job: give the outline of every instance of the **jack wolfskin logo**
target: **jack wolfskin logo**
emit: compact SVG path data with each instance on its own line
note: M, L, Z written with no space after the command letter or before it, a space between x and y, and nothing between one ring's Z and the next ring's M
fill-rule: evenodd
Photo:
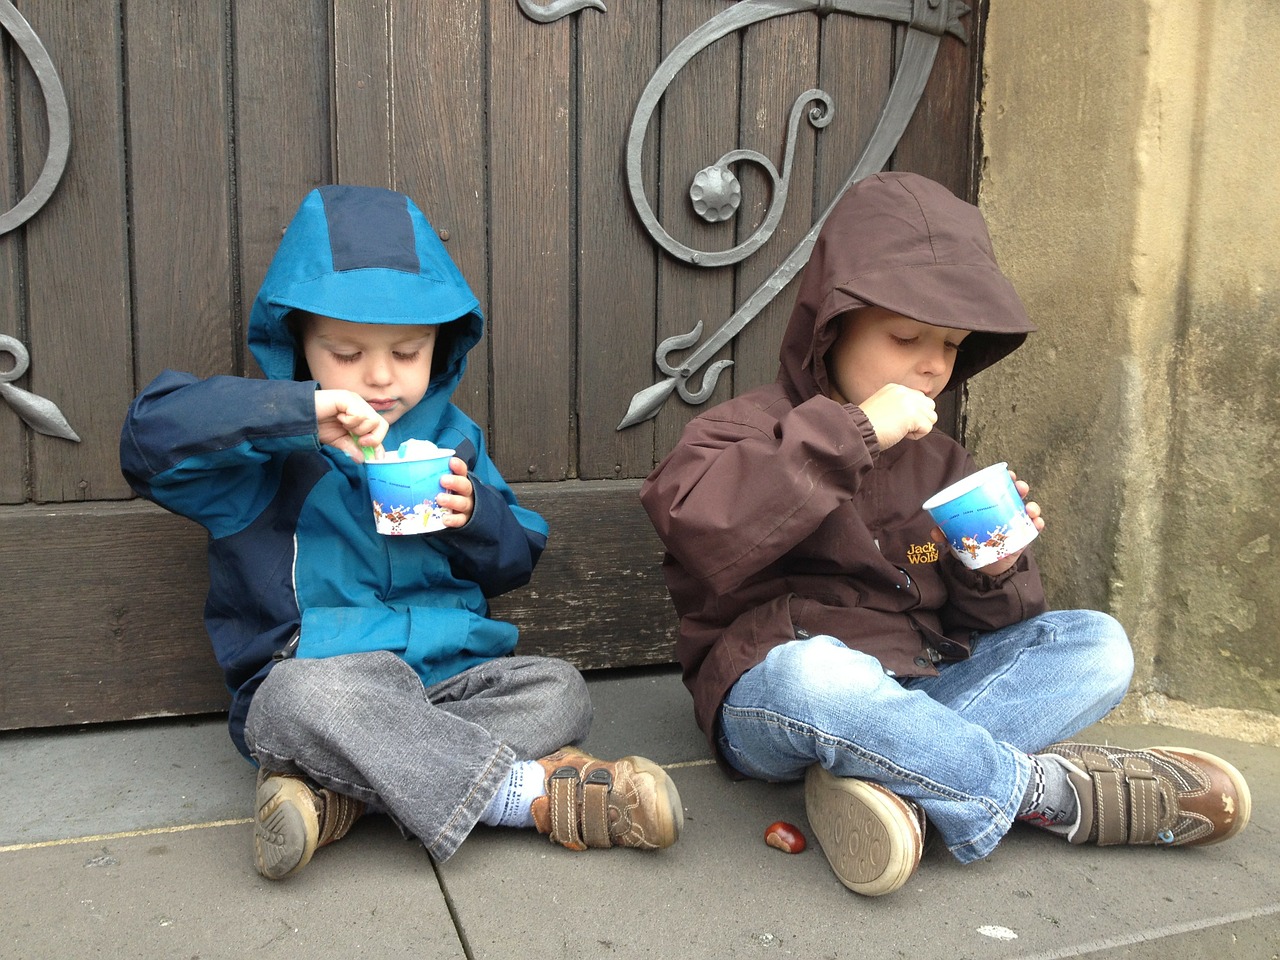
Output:
M907 560L910 564L919 564L936 563L939 559L938 546L931 542L927 544L916 544L909 547L906 554Z

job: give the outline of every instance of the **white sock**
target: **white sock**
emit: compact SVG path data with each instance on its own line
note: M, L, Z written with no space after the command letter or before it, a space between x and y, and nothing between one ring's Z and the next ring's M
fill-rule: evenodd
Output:
M1029 755L1032 762L1032 774L1025 794L1017 814L1017 819L1056 832L1069 834L1080 819L1078 798L1069 778L1066 763L1056 754Z
M533 827L534 823L531 811L532 801L545 794L545 770L535 761L517 761L511 768L507 776L480 818L480 822L493 826L520 827Z

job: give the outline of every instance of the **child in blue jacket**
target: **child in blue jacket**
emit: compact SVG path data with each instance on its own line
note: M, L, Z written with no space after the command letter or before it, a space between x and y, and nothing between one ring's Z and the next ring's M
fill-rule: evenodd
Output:
M317 848L342 837L366 809L387 813L441 862L451 856L476 823L534 827L570 849L619 845L655 850L674 843L683 824L679 794L663 770L643 757L603 762L569 747L588 733L592 710L584 680L570 664L552 658L512 656L518 629L490 618L487 599L526 584L548 538L544 519L521 506L487 454L482 431L450 401L484 325L478 301L411 199L380 187L325 186L308 194L286 232L252 308L248 345L268 379L162 373L133 401L121 435L121 469L136 493L208 530L210 585L204 620L232 696L228 727L236 747L259 766L254 844L257 870L275 880L305 867ZM438 504L451 512L444 531L412 537L376 533L361 448L394 449L410 438L455 450Z

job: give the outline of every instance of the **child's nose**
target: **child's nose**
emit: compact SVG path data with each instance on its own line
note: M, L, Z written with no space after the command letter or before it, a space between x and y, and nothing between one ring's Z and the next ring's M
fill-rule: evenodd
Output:
M922 366L925 371L932 375L940 375L946 368L948 359L947 352L945 347L941 347L935 350L931 350L926 353L922 361Z
M369 382L373 384L385 384L390 382L392 378L391 372L392 368L390 362L384 358L373 358L367 369L367 377Z

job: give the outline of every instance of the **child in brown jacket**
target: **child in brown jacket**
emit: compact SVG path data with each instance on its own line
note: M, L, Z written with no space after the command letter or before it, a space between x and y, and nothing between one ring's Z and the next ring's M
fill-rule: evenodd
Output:
M1095 611L1050 611L1030 549L1016 550L975 571L952 557L922 504L931 495L978 468L962 445L935 430L937 396L1009 354L1034 330L1015 291L998 268L981 213L932 181L910 173L883 173L853 185L822 227L783 339L778 379L699 415L642 487L641 499L667 549L663 570L681 622L677 650L699 723L720 762L738 775L773 781L805 780L809 821L840 881L860 894L883 895L904 885L919 863L926 819L962 863L986 857L1017 820L1044 827L1075 843L1181 845L1216 843L1240 832L1250 816L1249 788L1235 767L1217 757L1182 749L1135 750L1061 742L1108 714L1126 693L1134 661L1125 631L1113 618ZM1044 528L1039 505L1025 504L1037 530Z

